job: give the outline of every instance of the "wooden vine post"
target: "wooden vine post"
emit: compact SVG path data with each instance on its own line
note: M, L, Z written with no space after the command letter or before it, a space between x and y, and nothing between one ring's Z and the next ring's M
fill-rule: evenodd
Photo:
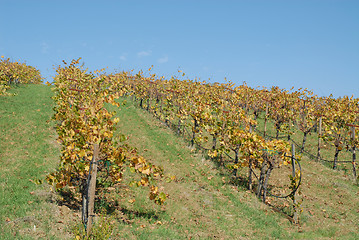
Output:
M322 128L322 117L319 118L318 134L318 148L317 157L317 161L321 160L320 159L320 152L321 144Z
M293 181L296 185L296 176L295 159L295 146L293 142L292 145L292 154L291 158L292 166L292 173ZM293 218L294 223L297 224L298 222L298 211L296 197L296 193L294 192L292 197L293 203L293 207L294 211Z
M198 123L197 119L194 119L194 127L192 129L192 133L191 146L193 147L195 144L195 137L198 127Z
M247 157L249 158L249 164L248 168L249 166L248 179L248 189L251 190L252 190L252 184L253 186L252 179L252 161L251 156ZM250 124L250 133L252 133L252 127Z
M356 151L355 140L355 136L356 132L355 131L355 127L359 127L359 126L356 126L352 125L351 128L351 137L353 142L352 149L352 160L353 174L354 180L355 182L357 178L356 167Z
M267 124L269 107L267 102L266 107L265 115L264 124L264 137L263 135L264 139L266 136Z
M94 151L93 158L91 162L90 170L89 175L88 189L88 193L87 198L88 198L87 211L87 221L86 230L88 237L90 234L93 223L94 213L94 204L96 187L97 167L97 163L99 156L99 146L98 144L94 144Z

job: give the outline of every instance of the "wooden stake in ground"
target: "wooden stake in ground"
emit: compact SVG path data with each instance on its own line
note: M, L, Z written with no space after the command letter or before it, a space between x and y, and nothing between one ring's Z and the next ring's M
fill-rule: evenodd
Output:
M292 197L293 201L293 207L294 209L293 220L296 225L298 222L298 214L297 203L295 193L294 193ZM292 155L291 159L292 163L292 176L294 180L296 177L295 160L295 146L293 142L292 145ZM296 180L295 181L296 183Z
M251 190L252 190L252 160L250 156L248 157L249 159L249 164L248 168L249 166L248 179L248 189ZM250 127L249 132L252 133L252 127L250 124Z
M317 161L321 160L320 159L320 153L321 143L322 127L322 117L319 118L318 134L318 148L317 157Z
M268 107L269 109L268 104L267 102L266 107L265 115L264 124L264 137L263 135L264 139L266 136L267 125L268 111Z
M98 144L94 144L94 151L93 158L91 164L89 176L90 174L90 176L88 184L88 202L87 217L88 215L87 224L87 229L86 227L87 234L89 237L93 223L94 213L94 205L96 186L97 168L97 164L99 153L99 146Z
M357 178L356 167L356 154L355 137L355 126L352 126L352 138L353 142L352 149L353 159L352 157L353 172L354 180L355 182Z

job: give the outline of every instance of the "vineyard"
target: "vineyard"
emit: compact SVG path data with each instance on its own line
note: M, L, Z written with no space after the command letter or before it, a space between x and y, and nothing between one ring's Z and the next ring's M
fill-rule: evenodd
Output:
M30 176L31 189L52 187L51 197L35 196L38 205L65 206L69 214L78 215L75 228L63 230L78 239L89 237L105 238L136 238L145 239L153 237L161 239L190 237L197 238L334 238L342 237L356 239L358 230L358 183L356 152L359 138L355 131L359 124L359 99L347 97L338 98L317 96L307 89L287 90L276 87L269 89L256 89L243 84L239 86L232 83L209 83L185 79L185 75L168 79L151 74L126 72L107 74L101 71L89 72L79 64L79 60L57 67L53 83L41 88L52 89L52 98L41 106L47 109L48 120L42 124L55 143L52 161L42 163L46 168L42 174L36 173ZM5 96L1 96L1 141L14 143L0 149L1 159L8 158L15 141L5 129L10 129L7 122L15 113L8 110L6 104L19 96L8 96L27 87L22 84L41 83L42 79L37 69L6 59L0 63L0 85ZM7 236L18 234L41 238L50 234L41 223L22 222L23 217L9 217L5 209L1 214L1 222ZM43 226L38 236L35 229L27 233L20 230L37 225ZM4 166L2 179L10 179L10 167ZM5 180L1 185L2 195L9 191ZM12 205L4 198L3 204L9 210ZM64 224L63 220L56 220L55 225ZM141 190L140 186L148 187L148 191ZM52 231L54 238L62 238ZM34 210L28 210L32 215L36 215ZM46 224L51 224L50 216Z
M7 91L11 85L21 84L27 84L31 83L36 84L42 83L43 77L42 79L40 71L33 67L24 63L21 63L17 61L12 61L8 58L5 59L4 56L1 56L0 61L0 95L8 95Z
M260 90L251 88L245 84L235 87L232 83L224 84L214 84L194 82L187 80L181 81L173 79L167 81L156 79L155 75L145 78L139 74L135 77L131 76L132 91L139 100L140 107L150 110L161 120L173 126L177 125L178 131L184 126L191 130L192 137L191 142L202 146L206 146L210 156L216 156L220 153L232 151L235 156L235 167L238 167L238 153L245 155L250 155L262 162L261 158L255 156L263 155L262 150L280 152L284 154L289 152L283 148L279 151L259 142L263 142L280 148L280 145L292 140L299 148L300 153L304 152L319 161L331 162L334 170L339 162L351 163L352 167L353 178L357 179L355 150L358 143L358 137L355 133L355 129L359 126L359 99L350 98L346 96L335 100L332 96L326 97L318 97L306 89L291 92L274 86L270 90L264 89ZM305 150L307 136L316 132L318 144L316 152L309 152ZM323 158L321 154L321 145L330 145L335 147L335 152L331 160ZM352 157L343 161L338 159L339 154L344 148L352 152ZM273 124L275 135L268 134L268 124ZM301 142L294 142L294 134L302 136ZM240 163L249 167L250 158ZM258 142L259 145L245 146L249 142ZM257 125L260 118L264 124L259 129ZM254 134L257 139L253 140L247 134ZM274 144L270 142L276 140Z

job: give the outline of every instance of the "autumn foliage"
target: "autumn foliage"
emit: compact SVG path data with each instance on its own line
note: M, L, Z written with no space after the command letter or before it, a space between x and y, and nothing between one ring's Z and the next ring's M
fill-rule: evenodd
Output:
M58 139L62 145L60 163L56 171L47 176L47 181L55 187L55 189L60 190L67 186L76 198L80 199L81 195L87 187L87 179L90 168L90 163L93 157L94 144L99 144L100 150L98 165L97 186L98 192L115 187L122 181L126 166L140 175L140 180L135 183L139 186L148 186L150 191L150 199L160 205L166 200L166 194L159 191L157 187L152 184L154 180L162 176L162 169L150 163L145 159L137 154L135 150L121 143L123 136L115 135L116 125L120 120L114 117L114 112L108 111L104 104L108 103L121 107L115 100L119 96L125 93L125 89L118 89L119 84L112 84L113 80L111 76L107 76L98 71L91 73L79 65L79 59L68 64L64 63L64 67L59 66L54 81L54 90L55 94L53 98L56 104L54 118L57 124Z
M41 75L39 70L25 63L21 63L17 61L11 61L10 58L4 58L4 56L1 56L0 63L0 95L6 95L7 93L6 91L10 88L11 84L16 84L21 83L26 84L30 83L37 84L42 83L43 79Z

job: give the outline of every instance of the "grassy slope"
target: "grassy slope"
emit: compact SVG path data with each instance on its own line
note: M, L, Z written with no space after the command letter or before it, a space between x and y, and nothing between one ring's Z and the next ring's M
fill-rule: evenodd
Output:
M249 193L231 185L227 184L227 176L218 171L212 162L205 159L199 154L192 151L182 139L176 136L168 129L147 113L135 107L130 103L118 112L121 120L121 131L130 137L130 144L137 147L141 153L155 163L164 167L166 175L175 175L178 180L170 183L164 183L164 188L170 195L170 199L163 209L164 215L157 213L164 225L152 225L141 231L137 229L130 231L131 226L124 226L123 232L134 238L150 236L156 239L160 238L181 239L188 237L201 238L221 238L232 239L241 237L272 238L288 238L286 228L291 226L286 220L275 214L269 214L270 210ZM146 212L152 209L154 205L124 206L135 212ZM137 225L148 225L145 219L136 219ZM278 223L282 223L286 227L281 227Z
M203 218L201 221L208 234L203 236L216 236L228 238L249 236L259 238L267 237L282 238L336 238L353 239L358 238L359 203L358 198L358 188L345 173L327 168L304 157L302 161L303 171L302 203L301 226L292 226L284 216L275 213L256 199L243 188L239 188L223 182L222 177L228 183L227 174L216 168L212 162L203 159L202 155L190 153L189 149L182 139L175 136L172 131L168 129L145 111L137 108L129 101L128 105L120 111L121 125L122 132L130 136L130 144L137 147L143 154L158 164L163 165L168 172L184 180L165 187L165 189L170 189L171 199L169 205L181 205L169 211L174 211L169 215L178 215L187 220L182 223L184 229L191 229L195 232L201 229L190 225L191 214L186 214L186 211L198 211ZM291 203L270 198L274 205ZM211 199L211 204L207 204L203 209L201 207L206 200L203 195ZM182 204L186 206L185 211L181 208ZM174 225L169 228L178 228L179 226ZM187 180L191 185L184 184Z
M48 122L51 118L52 114L52 101L50 98L52 94L48 86L38 85L29 85L10 90L19 95L12 97L0 97L0 218L0 239L25 239L44 238L51 239L53 238L60 239L64 236L68 235L65 230L67 229L66 220L61 220L61 215L62 207L58 207L52 200L52 196L47 185L37 185L30 181L39 178L43 178L49 170L55 168L59 152L59 147L56 143L55 133L52 123Z
M358 238L358 187L353 185L341 172L334 171L319 164L303 159L303 209L301 226L294 226L281 214L275 212L260 202L249 192L243 188L229 184L226 172L218 168L211 161L204 159L202 155L191 150L183 140L146 112L137 108L130 102L117 112L121 119L120 131L129 136L128 142L139 149L140 153L155 163L164 167L166 175L176 175L177 181L160 183L165 191L171 195L165 206L156 206L147 199L148 192L144 189L123 188L119 194L120 209L113 211L116 227L112 239L184 239L190 237L194 238L253 239L327 239L334 238L353 239ZM52 239L69 239L69 226L80 220L79 213L66 207L56 205L47 185L35 185L29 179L44 177L46 173L55 167L58 160L59 148L55 140L55 133L52 123L47 123L52 114L51 89L46 86L34 86L30 85L13 90L19 94L14 97L0 97L0 229L0 239ZM132 205L128 202L132 199L137 199ZM125 177L125 182L131 181L130 177Z

